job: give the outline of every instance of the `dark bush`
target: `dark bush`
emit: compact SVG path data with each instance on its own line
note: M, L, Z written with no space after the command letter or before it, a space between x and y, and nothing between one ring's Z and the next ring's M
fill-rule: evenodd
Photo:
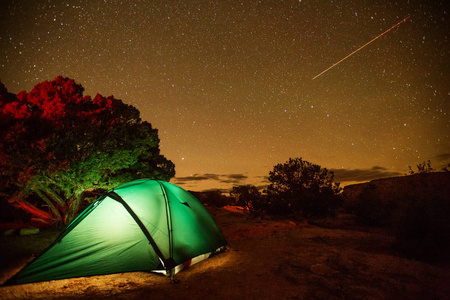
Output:
M235 199L235 205L243 207L245 211L249 212L249 213L254 215L258 215L265 211L267 206L267 202L265 198L257 188L253 185L242 185L238 186L234 186L229 195Z
M204 205L215 207L221 207L229 205L232 205L234 201L235 200L225 195L219 190L214 190L212 191L206 191L200 192L190 191L191 194L195 197Z
M342 204L339 194L341 190L338 183L334 183L334 175L332 171L328 171L327 169L299 158L290 159L286 163L275 165L273 169L269 174L269 178L270 184L267 189L267 193L268 211L276 214L301 214L304 218L313 217L320 217L334 215L336 211Z

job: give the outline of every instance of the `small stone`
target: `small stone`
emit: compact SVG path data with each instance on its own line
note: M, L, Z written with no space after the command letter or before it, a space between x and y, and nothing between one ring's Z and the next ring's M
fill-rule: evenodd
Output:
M39 233L39 228L29 227L31 228L24 228L20 230L20 235L31 235Z
M9 229L5 231L4 230L3 235L12 235L16 234L16 229Z

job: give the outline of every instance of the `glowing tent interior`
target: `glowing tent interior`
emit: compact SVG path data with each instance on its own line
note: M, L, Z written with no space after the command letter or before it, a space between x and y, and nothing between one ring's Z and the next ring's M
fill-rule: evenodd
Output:
M185 266L199 261L224 248L226 241L211 216L197 199L185 190L168 182L153 180L138 180L120 186L108 192L85 209L44 252L5 283L6 285L17 284L85 276L137 271L148 271L161 272L167 275L174 275Z

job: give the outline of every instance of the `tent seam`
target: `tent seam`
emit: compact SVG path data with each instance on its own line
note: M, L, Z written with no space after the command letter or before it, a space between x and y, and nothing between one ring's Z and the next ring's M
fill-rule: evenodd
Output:
M123 200L124 199L113 190L112 190L106 194L112 199L120 203L131 216L135 221L148 240L151 245L162 262L165 268L169 267L168 266L168 262L164 257L164 256L151 235L145 226L140 219L127 203Z
M167 195L164 185L158 180L157 181L160 186L165 201L166 207L166 217L168 229L169 239L169 252L170 258L174 259L173 258L173 235L172 218L171 211L168 198Z

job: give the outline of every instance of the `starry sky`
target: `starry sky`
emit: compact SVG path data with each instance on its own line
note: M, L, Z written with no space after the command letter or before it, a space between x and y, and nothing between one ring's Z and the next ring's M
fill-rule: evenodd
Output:
M143 118L159 130L162 154L175 163L177 176L171 181L189 190L226 189L238 184L267 185L267 175L276 163L285 163L290 157L299 157L332 170L343 185L384 177L403 175L412 166L430 159L436 170L450 161L450 90L448 34L450 30L446 1L284 0L204 1L97 1L7 0L0 3L0 79L10 92L29 91L38 83L62 75L73 79L85 88L85 95L112 95L138 108ZM408 16L406 21L318 77L314 77Z

